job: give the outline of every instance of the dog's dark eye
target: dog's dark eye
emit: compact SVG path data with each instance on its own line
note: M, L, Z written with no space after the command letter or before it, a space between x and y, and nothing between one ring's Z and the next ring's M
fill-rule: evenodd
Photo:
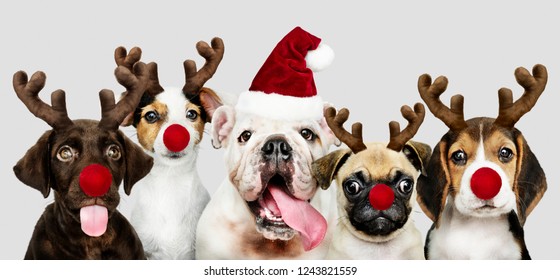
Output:
M305 140L310 141L314 140L315 138L315 134L309 129L302 129L300 132L300 134Z
M75 154L72 148L66 145L60 148L57 154L57 157L60 161L65 162L71 161L74 157Z
M145 120L149 123L154 123L159 120L160 116L159 115L156 111L148 111L144 116Z
M238 141L239 143L243 143L248 142L252 135L252 133L253 132L245 130L247 131L243 131L239 137L238 136Z
M452 161L457 165L465 165L467 161L467 156L465 152L461 150L454 152L451 156Z
M498 155L501 162L505 163L510 162L513 157L513 152L511 149L504 147L502 148L501 148Z
M194 120L198 117L198 113L194 110L188 110L186 113L186 118L191 119L189 120Z
M406 179L399 182L398 189L402 194L409 194L413 189L413 185L414 187L413 181L409 179Z
M106 152L106 154L110 159L115 160L116 160L120 159L121 155L120 148L116 145L112 144L114 145L109 146L109 147Z
M345 182L343 186L344 188L345 193L350 196L354 196L360 193L363 189L361 185L356 181L352 180Z

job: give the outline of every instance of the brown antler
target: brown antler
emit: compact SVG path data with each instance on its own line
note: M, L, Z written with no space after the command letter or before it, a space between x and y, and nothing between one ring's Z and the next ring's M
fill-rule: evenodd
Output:
M211 40L211 48L206 42L200 41L197 43L196 47L199 54L206 59L206 63L201 69L197 71L195 62L192 60L185 60L184 63L185 76L186 80L183 89L183 93L189 95L194 95L198 93L206 81L210 79L216 71L224 55L224 45L222 39L216 37Z
M127 55L126 48L121 46L116 49L114 55L117 66L123 66L130 70L130 72L133 72L133 66L136 62L140 61L142 53L141 49L137 47L133 47ZM146 65L149 74L149 78L147 87L146 92L149 95L154 96L164 91L163 87L160 85L158 75L157 65L154 61Z
M115 75L119 83L126 88L126 92L118 103L115 104L114 94L111 90L105 89L100 92L100 98L102 113L102 117L99 123L99 127L110 130L117 130L119 126L126 116L135 109L147 87L149 77L147 66L141 62L136 62L133 67L134 74L127 68L123 66L119 66L115 71Z
M345 108L341 109L337 114L335 108L330 107L325 110L324 116L328 125L338 139L347 145L352 151L355 154L366 149L367 149L363 141L362 134L362 124L359 122L352 124L352 132L351 134L343 128L343 125L347 120L349 116L349 110Z
M38 96L39 93L45 85L46 76L42 71L35 72L29 81L27 74L23 71L17 71L13 77L13 86L19 99L25 104L29 111L39 118L43 120L55 130L63 130L73 125L67 114L65 98L65 92L62 90L56 90L51 95L51 101L52 107L43 102Z
M408 126L401 132L399 123L395 121L391 121L389 124L390 136L390 141L387 148L400 152L403 148L406 143L416 134L419 128L423 122L425 115L425 110L424 106L420 103L416 103L414 107L414 112L410 107L406 105L401 107L401 113L404 118L409 122Z
M546 86L548 76L546 67L542 65L538 64L534 66L532 71L533 75L530 74L527 69L520 67L515 70L515 76L517 81L525 90L522 96L514 103L513 100L512 91L507 88L501 88L498 93L499 95L499 114L494 123L497 125L511 129L522 116L531 110L544 90Z
M448 83L446 76L441 76L436 79L432 85L430 74L422 74L418 80L418 90L422 98L432 113L449 127L453 131L458 131L467 127L464 117L463 110L464 97L460 94L456 95L451 98L450 109L442 103L439 98L442 93L446 90Z

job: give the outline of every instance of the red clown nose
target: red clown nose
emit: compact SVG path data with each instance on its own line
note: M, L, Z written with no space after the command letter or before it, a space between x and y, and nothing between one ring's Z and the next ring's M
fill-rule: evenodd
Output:
M109 189L111 185L112 180L112 176L110 171L105 167L99 164L91 164L84 168L80 174L79 179L79 185L83 192L89 196L94 197L98 197L104 195Z
M502 183L501 178L497 172L492 169L487 167L484 167L479 169L472 175L471 180L471 188L473 192L477 197L481 199L486 200L490 199L494 197L499 193Z
M394 199L394 193L392 189L388 186L384 184L378 184L373 187L370 191L369 195L369 199L370 203L374 209L382 211L390 208L393 203Z
M163 135L163 141L166 147L172 152L180 152L188 146L190 139L190 135L186 128L182 126L177 124L173 124L166 129Z

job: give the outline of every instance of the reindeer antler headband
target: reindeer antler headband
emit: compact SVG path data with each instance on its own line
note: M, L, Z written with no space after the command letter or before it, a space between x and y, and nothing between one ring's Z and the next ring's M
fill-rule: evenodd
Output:
M35 116L43 120L48 124L56 131L61 131L72 127L74 124L68 116L66 107L65 96L65 91L58 89L51 94L51 106L43 102L38 96L39 92L43 89L46 81L46 76L42 71L35 72L29 80L27 74L23 71L17 71L13 77L13 86L18 97ZM119 125L126 116L138 103L146 87L148 75L145 63L140 62L133 65L133 73L127 68L120 66L115 70L115 75L120 84L126 88L127 95L116 104L112 90L105 89L100 92L100 99L102 111L102 117L98 125L99 127L110 130L118 130Z
M501 88L498 93L499 97L499 114L493 124L507 128L513 128L516 122L525 114L531 110L544 90L546 85L548 76L545 66L538 64L533 67L533 76L525 68L520 67L515 70L515 76L517 81L525 90L522 96L514 103L511 90L507 88ZM459 94L452 97L450 107L445 106L441 101L439 97L445 91L448 84L447 78L443 76L438 77L432 85L431 77L427 74L422 74L418 80L418 90L421 97L434 115L441 120L453 131L459 131L467 127L463 112L463 106L464 100L463 96Z
M420 103L416 103L414 107L414 111L407 105L401 106L401 113L403 116L409 123L405 129L400 132L400 126L398 122L392 120L389 124L390 136L390 141L386 147L398 152L402 151L404 146L417 132L425 117L425 107ZM343 125L347 120L349 116L349 110L346 108L341 109L337 114L335 109L331 107L325 111L324 115L327 123L337 138L348 146L352 151L355 154L367 149L362 137L362 125L359 121L352 125L352 133L350 133L343 128Z
M211 78L216 71L223 57L225 49L224 44L221 38L216 37L212 39L210 47L205 41L199 41L196 46L198 52L206 61L203 67L197 71L195 62L189 59L184 61L185 79L185 84L182 90L187 97L197 95L206 82ZM115 51L115 62L119 65L131 69L132 65L140 60L142 52L140 48L135 47L127 54L125 47L118 47ZM154 96L164 91L159 82L157 66L156 62L152 62L147 64L149 75L149 79L146 94Z

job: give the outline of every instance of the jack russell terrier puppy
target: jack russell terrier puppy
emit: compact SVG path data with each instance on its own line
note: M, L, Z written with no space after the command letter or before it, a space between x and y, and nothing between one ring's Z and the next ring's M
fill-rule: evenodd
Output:
M522 133L514 127L515 123L533 107L544 90L547 82L547 69L541 65L535 65L532 76L525 68L519 67L515 72L516 81L526 90L522 96L514 103L511 90L506 88L499 89L499 113L496 119L479 117L465 121L463 113L463 95L452 96L450 108L446 107L438 98L446 89L448 83L445 77L438 77L432 85L430 76L426 74L419 77L418 84L419 93L433 114L447 125L450 129L436 146L426 169L427 176L421 176L418 185L418 201L424 211L434 222L426 237L425 252L427 259L531 259L524 240L523 223L542 197L547 187L545 175L537 159L529 147Z
M327 188L335 178L337 183L338 221L326 259L424 259L423 244L422 237L410 216L416 200L415 183L431 153L431 148L425 144L409 141L416 133L424 119L425 111L423 104L417 103L414 110L407 106L400 108L403 116L410 124L401 132L398 122L390 122L390 144L380 143L363 144L361 123L354 123L351 134L343 128L343 123L348 119L349 111L343 108L336 116L334 108L327 110L325 115L328 125L338 138L350 148L333 152L313 163L313 172L323 190Z
M203 210L210 198L209 194L202 184L197 171L197 158L199 146L203 135L205 124L210 121L215 110L222 105L222 101L211 89L203 87L204 83L213 76L224 54L224 44L220 38L214 38L211 43L211 48L207 43L200 41L196 46L198 53L206 59L205 65L198 72L194 61L188 59L184 63L186 82L182 89L160 86L156 63L147 64L150 74L149 85L136 109L122 125L133 125L136 129L139 142L148 154L154 158L154 166L150 173L138 183L141 187L135 192L130 221L136 229L143 244L148 259L194 259L196 226ZM120 47L115 50L115 58L117 65L128 67L140 60L141 52L139 48L133 48L127 56L125 48Z
M320 64L326 67L332 59L332 50L320 44L320 39L297 27L280 41L256 76L249 90L241 94L235 107L225 105L217 109L212 120L212 142L215 148L226 147L225 156L228 175L216 192L203 213L198 225L196 247L197 259L321 259L325 256L330 239L327 229L328 222L335 217L334 196L330 191L317 191L318 185L311 173L311 163L324 155L337 140L327 125L323 116L324 103L317 94L311 69Z

